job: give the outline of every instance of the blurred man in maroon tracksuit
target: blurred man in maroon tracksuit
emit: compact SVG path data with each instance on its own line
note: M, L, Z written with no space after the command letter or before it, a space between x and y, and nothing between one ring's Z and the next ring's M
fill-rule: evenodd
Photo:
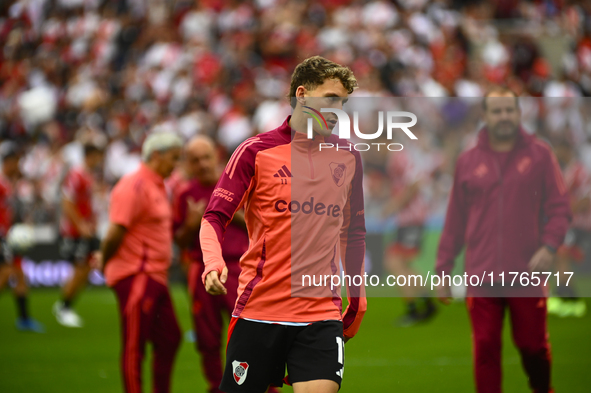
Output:
M437 257L437 271L440 276L451 273L455 258L466 244L465 269L467 274L487 277L483 287L469 287L467 301L473 334L476 387L479 393L501 393L501 338L505 309L509 309L513 339L521 354L522 362L532 390L537 393L552 392L550 380L550 353L546 320L547 314L545 286L511 284L511 272L518 272L533 277L530 272L551 272L556 250L562 243L571 218L568 196L559 165L548 144L526 133L520 126L520 111L516 95L510 90L496 87L486 95L483 104L486 127L479 134L477 146L462 154L457 161L453 186ZM439 287L439 295L443 302L449 302L450 286Z

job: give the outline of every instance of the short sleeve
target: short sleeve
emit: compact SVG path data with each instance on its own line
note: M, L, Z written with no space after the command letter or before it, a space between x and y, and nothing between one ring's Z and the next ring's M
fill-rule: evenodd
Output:
M122 180L114 188L111 195L109 219L111 223L120 225L128 229L140 215L143 203L142 202L143 199L141 193L142 188L139 183L139 180L133 181Z

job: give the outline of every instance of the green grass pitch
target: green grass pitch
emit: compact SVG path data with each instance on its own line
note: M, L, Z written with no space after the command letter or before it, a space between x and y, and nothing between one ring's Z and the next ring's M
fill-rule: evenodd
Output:
M4 290L0 300L0 393L59 392L122 392L118 360L120 346L119 324L114 295L107 288L91 288L83 294L76 307L87 323L83 329L68 329L58 325L49 310L58 295L57 289L38 289L32 291L30 298L32 314L47 326L47 334L19 333L14 326L15 307L11 294ZM358 336L346 344L345 371L342 392L394 391L399 392L468 392L475 391L472 374L470 332L464 303L457 303L443 309L431 323L411 328L395 328L391 321L402 311L400 298L369 298L367 314ZM591 315L578 319L562 319L550 317L549 322L553 356L553 380L557 392L588 392L591 385ZM205 392L205 385L200 369L198 356L191 343L183 342L177 360L173 378L173 392ZM511 344L510 336L506 325L503 352L504 391L508 393L528 391L518 354ZM173 293L178 317L184 330L190 329L187 298L182 286L174 286ZM145 384L149 383L148 356L145 363ZM291 388L283 388L284 392L291 392Z
M83 329L69 329L58 325L51 313L51 307L59 295L58 289L32 289L30 297L32 315L47 326L47 334L19 333L14 326L15 306L11 293L5 290L0 296L0 393L67 393L122 392L119 365L120 336L116 302L113 294L108 288L90 288L81 295L76 307L87 324ZM341 392L427 392L458 393L474 391L469 322L464 302L458 302L446 307L442 306L436 318L427 324L409 328L394 327L393 320L402 313L402 299L389 297L369 297L368 310L358 335L345 346L345 370ZM580 393L591 391L591 311L582 319L562 319L549 316L549 327L553 358L552 383L557 392ZM172 391L176 393L205 392L206 386L201 372L199 358L192 343L184 341L179 351L174 371ZM512 344L507 320L504 331L503 362L504 393L529 392L526 378L521 368L519 356ZM183 285L172 287L173 300L183 332L191 328L188 300ZM438 238L437 232L429 232L425 241L424 252L416 263L424 273L431 268ZM144 391L149 391L149 355L144 362ZM291 388L285 387L282 392L292 392ZM591 301L587 300L588 310L591 310Z

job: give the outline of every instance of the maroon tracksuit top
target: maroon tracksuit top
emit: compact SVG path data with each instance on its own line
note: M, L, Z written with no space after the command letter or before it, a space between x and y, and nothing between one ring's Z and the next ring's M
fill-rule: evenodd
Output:
M487 275L486 281L490 282L489 273L493 272L495 281L500 281L498 274L502 272L527 272L530 259L543 244L555 249L562 244L571 219L568 195L558 163L549 145L520 129L514 149L507 153L496 152L491 149L487 132L484 128L479 134L477 146L461 154L456 165L453 188L450 197L448 209L437 257L436 270L450 275L454 265L454 259L466 245L465 270L468 275Z

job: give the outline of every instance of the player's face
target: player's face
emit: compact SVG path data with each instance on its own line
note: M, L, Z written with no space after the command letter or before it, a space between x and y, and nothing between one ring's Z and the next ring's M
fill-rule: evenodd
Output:
M217 182L216 172L217 164L217 157L214 149L209 145L204 143L186 150L185 162L187 173L192 177L196 178L201 184L209 184Z
M158 171L164 178L168 177L172 173L176 166L180 158L181 154L181 148L172 148L163 152L159 152L158 162L158 166L159 170Z
M348 93L342 83L337 79L326 79L324 83L311 90L307 90L302 86L300 87L304 89L304 97L311 97L311 99L307 100L305 105L320 111L321 108L328 108L343 109L343 105L347 102ZM322 113L328 124L328 129L325 127L321 127L317 122L313 122L315 132L323 136L328 136L330 135L338 120L335 114L327 112Z
M486 100L485 120L488 131L496 140L509 140L515 138L518 132L520 123L520 111L518 107L516 98L510 94L505 95L489 96Z

